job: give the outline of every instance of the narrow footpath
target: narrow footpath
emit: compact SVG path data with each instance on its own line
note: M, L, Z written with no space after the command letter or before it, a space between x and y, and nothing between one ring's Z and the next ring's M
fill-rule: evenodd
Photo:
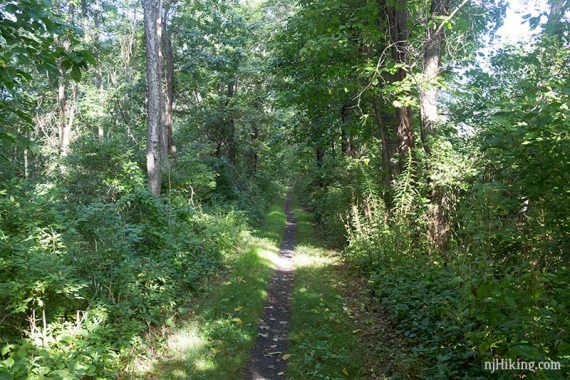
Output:
M252 380L269 379L278 379L283 377L287 364L288 355L287 355L290 307L293 289L293 274L294 270L293 257L295 244L296 222L291 209L291 194L289 194L285 203L286 223L284 234L274 272L268 288L268 295L264 305L264 309L258 325L258 331L248 371L247 378Z

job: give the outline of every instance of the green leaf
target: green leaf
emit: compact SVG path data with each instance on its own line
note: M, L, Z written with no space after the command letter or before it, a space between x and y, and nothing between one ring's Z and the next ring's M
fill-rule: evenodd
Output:
M74 66L71 70L70 75L71 79L77 82L80 82L82 75L81 70L76 66Z

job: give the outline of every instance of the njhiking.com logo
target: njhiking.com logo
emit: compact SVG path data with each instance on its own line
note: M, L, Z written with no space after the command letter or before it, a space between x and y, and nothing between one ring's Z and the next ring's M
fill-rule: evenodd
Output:
M490 371L493 373L497 371L528 371L533 372L544 370L561 370L561 363L557 361L526 361L507 359L495 359L489 362L484 362L484 369Z

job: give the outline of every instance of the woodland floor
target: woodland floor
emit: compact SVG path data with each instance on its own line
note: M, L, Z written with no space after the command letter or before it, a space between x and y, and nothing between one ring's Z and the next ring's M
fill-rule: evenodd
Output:
M373 305L366 284L357 273L342 263L337 252L324 247L310 213L300 207L294 195L286 199L278 198L267 213L264 227L255 233L233 262L227 264L227 271L206 286L204 294L189 304L187 315L176 323L135 366L132 378L160 379L384 379L395 373L403 374L404 370L395 365L404 345L394 333L383 312Z

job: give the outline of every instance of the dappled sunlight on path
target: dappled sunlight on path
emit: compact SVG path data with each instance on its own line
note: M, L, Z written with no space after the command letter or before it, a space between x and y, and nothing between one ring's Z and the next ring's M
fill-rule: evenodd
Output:
M207 298L189 306L191 310L188 319L183 321L166 336L165 350L139 365L138 376L149 379L213 379L240 378L243 363L247 360L249 349L253 343L257 320L263 301L267 295L266 288L277 248L269 240L253 238L250 244L250 249L240 255L232 265L234 273L228 278L221 278L209 288L210 294Z

